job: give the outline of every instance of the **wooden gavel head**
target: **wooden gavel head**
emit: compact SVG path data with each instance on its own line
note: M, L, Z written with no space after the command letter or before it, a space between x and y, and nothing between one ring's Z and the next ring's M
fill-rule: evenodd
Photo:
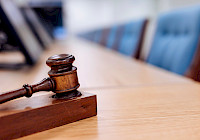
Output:
M33 93L41 91L52 91L57 94L51 97L65 99L67 98L76 97L81 95L82 94L75 89L78 89L80 85L78 81L77 72L77 68L72 65L75 59L73 55L65 54L58 54L60 55L56 55L49 57L46 63L51 69L48 73L49 77L44 79L39 83L34 85L29 85L27 84L23 85L23 88L13 91L2 94L0 94L0 103L1 103L17 98L25 96L27 97L31 97Z
M46 63L51 69L48 73L48 74L52 80L53 80L55 85L54 84L54 88L52 91L56 93L64 93L70 91L76 90L80 85L78 81L77 72L77 68L72 65L75 59L73 55L65 54L58 54L60 55L56 55L49 57Z

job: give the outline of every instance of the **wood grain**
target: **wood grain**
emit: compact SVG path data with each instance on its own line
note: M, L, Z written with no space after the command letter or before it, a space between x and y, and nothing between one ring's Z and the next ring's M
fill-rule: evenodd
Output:
M81 89L94 88L106 88L122 86L131 86L155 84L179 83L192 82L192 80L183 77L160 69L151 65L147 65L146 63L127 57L116 52L102 47L96 44L72 38L67 39L69 40L57 42L51 46L51 49L47 50L43 55L36 66L32 68L26 68L22 70L18 71L10 71L0 70L0 84L1 82L0 91L5 92L10 90L19 88L25 83L33 84L48 76L47 72L50 70L45 64L48 57L57 54L64 53L73 54L77 60L74 63L78 70L77 72ZM13 56L17 58L17 55Z
M2 104L0 107L0 122L1 126L0 133L0 139L11 139L20 137L24 136L49 129L73 122L90 117L95 116L97 112L96 103L96 95L89 94L84 92L83 95L79 97L72 99L60 99L50 98L50 94L35 97L27 99L21 99Z
M0 95L0 104L1 104L8 101L18 98L26 96L24 97L31 97L33 93L40 91L54 91L55 84L53 80L50 78L46 78L44 79L40 82L34 85L30 85L26 84L23 85L23 88L22 88L5 93L1 94Z
M73 54L76 58L75 67L76 65L80 84L81 84L81 90L97 94L98 100L98 116L83 120L29 136L24 137L21 139L88 139L171 139L199 139L200 137L199 130L200 132L200 88L199 84L189 79L160 69L155 67L122 55L111 50L107 50L98 45L91 43L79 40L70 37L68 40L52 44L51 48L45 52L37 65L31 69L27 68L19 71L0 71L0 91L6 91L11 90L19 87L25 83L35 83L47 76L49 69L48 67L44 65L47 58L52 55L62 53L66 53ZM44 102L41 98L36 102L29 102L29 105L37 107L37 105ZM12 111L6 113L14 113L18 110L12 110L17 106L12 106L7 109ZM36 93L35 97L41 95ZM41 94L46 94L46 92L41 92Z
M22 140L32 140L39 139L43 140L50 139L71 139L76 140L80 139L84 140L93 139L141 139L155 140L156 139L181 139L179 140L188 139L200 139L200 88L199 84L184 84L180 85L168 84L169 85L155 86L145 86L130 88L103 89L89 90L87 92L97 93L98 101L98 116L77 122L39 133L22 138Z

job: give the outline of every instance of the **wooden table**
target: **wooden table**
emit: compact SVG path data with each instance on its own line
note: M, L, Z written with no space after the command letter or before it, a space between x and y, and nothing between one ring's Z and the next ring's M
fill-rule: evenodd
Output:
M66 125L46 131L22 138L23 140L48 139L71 139L75 140L102 139L120 139L118 140L127 139L149 139L147 140L164 139L168 140L171 139L199 139L200 137L200 86L196 84L172 84L157 86L158 85L150 86L142 86L125 88L89 90L89 92L97 94L98 102L98 116L90 118Z
M72 38L70 39L52 44L52 47L44 53L42 57L36 66L32 68L28 68L18 71L8 71L0 70L0 84L1 82L0 90L5 91L13 89L20 87L25 83L33 84L48 76L47 74L50 69L46 64L46 61L49 56L62 53L66 53L73 54L76 59L74 65L78 68L78 72L79 80L81 84L81 89L85 89L92 88L94 89L99 88L107 88L127 86L150 85L156 84L179 83L191 82L192 81L183 77L160 69L151 65L147 65L146 63L138 61L120 54L114 51L112 51L96 44ZM16 60L17 55L14 55Z
M45 52L37 65L32 69L25 69L17 72L9 71L0 71L1 81L0 89L6 91L20 86L25 83L34 83L47 76L48 67L44 65L47 58L53 54L64 53L69 53L75 55L76 59L74 65L78 67L78 74L81 85L80 90L92 93L97 94L98 104L98 114L97 116L59 127L49 130L21 138L22 139L106 139L199 139L200 137L199 131L200 127L200 84L191 80L177 75L129 58L91 43L75 39L69 39L69 40L53 44L51 49ZM7 78L9 75L12 79ZM44 91L42 94L46 94Z

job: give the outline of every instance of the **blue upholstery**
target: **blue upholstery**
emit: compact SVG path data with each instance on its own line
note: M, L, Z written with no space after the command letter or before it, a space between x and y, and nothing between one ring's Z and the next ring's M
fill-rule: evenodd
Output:
M87 38L86 39L90 40L88 41L93 41L94 39L95 32L93 31L89 31L91 32L87 33Z
M122 36L118 49L119 52L126 55L131 56L135 55L136 51L137 51L138 47L142 47L140 46L139 45L141 38L141 36L145 22L147 20L143 19L142 20L134 21L130 22L125 25L125 28L122 34Z
M157 66L176 73L179 74L184 75L187 71L190 66L191 63L198 45L198 41L200 34L200 6L194 6L196 7L192 7L181 9L167 13L164 14L159 17L153 43L148 57L147 62Z
M102 30L98 30L94 31L94 40L93 41L97 43L100 43L101 38Z
M95 35L94 31L89 31L91 32L87 32L79 34L78 36L85 39L92 41L94 40L94 33Z
M95 30L83 33L79 34L78 36L85 39L93 42L100 43L101 38L102 36L101 37L102 31L102 29L98 29L100 30Z
M110 49L113 47L116 37L118 26L114 25L116 26L113 26L110 30L110 32L108 36L107 45L106 44L107 48L111 48Z

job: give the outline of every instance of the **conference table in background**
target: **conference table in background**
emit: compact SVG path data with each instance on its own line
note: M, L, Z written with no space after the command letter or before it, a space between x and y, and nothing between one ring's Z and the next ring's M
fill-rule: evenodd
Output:
M33 84L48 76L47 73L50 69L45 64L46 59L50 56L55 54L66 53L73 54L76 59L74 64L78 69L79 82L81 83L80 91L83 91L97 94L97 109L98 115L93 117L69 124L21 138L22 139L108 139L200 139L200 87L199 83L189 79L155 67L122 55L118 53L95 44L74 38L70 38L65 41L60 41L52 44L51 48L45 52L37 65L31 69L25 69L18 71L0 71L1 82L0 89L6 91L19 87L25 83ZM35 96L43 96L43 94L49 94L46 92L42 92L34 95ZM13 78L5 78L9 76Z
M133 86L155 84L162 84L175 83L173 84L182 83L190 83L194 81L183 77L158 68L147 64L141 61L138 61L129 57L122 55L117 52L107 49L104 47L94 43L81 40L74 38L70 38L64 41L59 41L53 44L50 49L45 52L44 53L38 63L35 67L27 68L20 70L16 71L0 70L0 75L1 91L5 91L20 87L25 83L33 84L48 76L47 72L51 69L46 65L46 60L51 56L57 54L66 53L74 55L76 60L73 64L75 66L78 68L78 73L79 81L81 85L80 89L97 88L107 88L116 87ZM15 54L9 57L9 59L20 59L21 56L19 54ZM0 55L0 60L5 60L4 55Z

